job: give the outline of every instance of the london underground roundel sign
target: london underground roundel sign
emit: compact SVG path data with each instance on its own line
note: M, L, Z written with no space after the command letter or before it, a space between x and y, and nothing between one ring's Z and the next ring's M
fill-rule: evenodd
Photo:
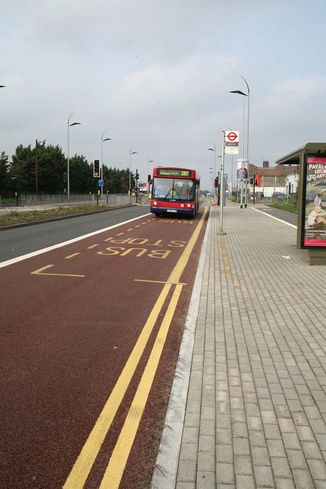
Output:
M239 131L226 131L225 134L225 142L228 143L238 143L239 141Z

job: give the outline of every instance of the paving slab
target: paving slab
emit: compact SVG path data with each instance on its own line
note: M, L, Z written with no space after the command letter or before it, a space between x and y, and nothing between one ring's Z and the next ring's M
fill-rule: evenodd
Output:
M169 406L166 424L152 482L152 489L209 488L223 489L266 488L326 488L326 319L325 309L326 289L326 266L309 266L308 251L296 248L296 230L294 226L273 218L251 206L241 210L237 204L224 207L222 235L219 209L212 206L196 279L192 301L192 314L187 323L188 347L183 352L183 363L177 370L180 381L180 371L183 384L172 388L173 406ZM176 389L181 389L184 394L176 404ZM177 413L178 429L174 431L173 420ZM171 440L167 431L174 432Z

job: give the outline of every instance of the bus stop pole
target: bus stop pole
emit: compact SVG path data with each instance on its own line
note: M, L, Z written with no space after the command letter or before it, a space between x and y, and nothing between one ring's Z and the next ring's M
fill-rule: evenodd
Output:
M218 234L222 234L222 235L226 234L223 230L223 218L224 196L224 167L225 147L224 149L225 143L225 131L222 131L222 152L220 177L220 217Z

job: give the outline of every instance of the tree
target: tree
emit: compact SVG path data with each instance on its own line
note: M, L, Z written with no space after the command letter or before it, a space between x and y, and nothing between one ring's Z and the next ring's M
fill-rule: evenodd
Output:
M64 155L62 149L58 146L46 145L46 141L36 141L34 148L30 145L26 147L19 145L16 149L15 153L12 157L12 162L9 167L8 178L9 183L8 186L13 192L23 192L37 194L58 194L66 192L67 186L67 160ZM70 191L73 193L95 193L99 190L98 183L98 179L93 177L93 163L89 164L84 156L75 154L69 161L69 175ZM127 193L129 188L129 169L120 170L116 168L109 168L104 165L104 179L105 183L104 192L108 191L111 193ZM8 158L3 154L3 173L5 174L6 163ZM131 180L132 188L134 188L134 175L131 173ZM0 186L1 184L1 165L0 167Z
M9 174L9 169L8 156L4 153L6 152L1 152L0 157L0 197L6 195L9 189L9 181L10 183Z
M105 184L104 191L108 191L110 193L127 193L129 186L129 170L120 170L116 168L109 168L104 165L104 176Z
M43 143L36 142L36 146L34 150L34 160L37 161L38 167L38 182L39 192L50 193L50 194L61 193L64 191L65 184L64 179L64 174L66 170L66 160L61 148L57 144L57 146L50 145L46 146L44 140Z
M75 156L71 158L69 162L70 170L70 188L71 192L78 193L86 193L93 192L97 190L97 179L93 179L92 169L84 156L78 156L76 153Z
M33 149L30 144L28 147L18 146L15 153L12 158L12 162L10 170L10 177L15 180L17 190L32 193L62 193L64 189L64 174L66 167L66 160L61 148L57 146L50 145L46 146L45 141L41 142L37 141Z
M10 177L12 181L15 181L15 188L20 190L18 191L33 192L35 189L35 158L33 155L33 151L30 144L27 148L20 145L16 148L16 153L12 156L12 163L10 169Z

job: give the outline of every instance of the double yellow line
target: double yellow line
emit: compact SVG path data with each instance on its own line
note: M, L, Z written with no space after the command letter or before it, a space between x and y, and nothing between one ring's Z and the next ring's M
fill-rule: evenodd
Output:
M178 283L187 264L200 232L208 209L205 209L200 221L192 235L182 254L162 290L126 363L124 368L78 457L62 489L82 489L90 472L119 407L128 388L165 301L173 285L176 286L170 302L162 322L149 358L119 437L111 456L99 489L118 489L137 431L148 397L160 359L169 329L181 292L183 284Z

